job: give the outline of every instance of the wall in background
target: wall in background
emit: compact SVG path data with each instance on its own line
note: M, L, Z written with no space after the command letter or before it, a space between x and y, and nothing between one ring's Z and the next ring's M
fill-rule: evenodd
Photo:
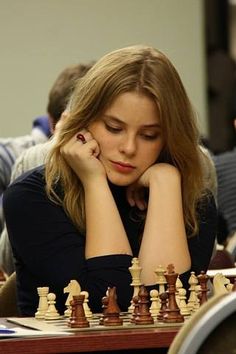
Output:
M59 73L68 65L97 59L108 51L131 44L143 43L155 46L166 53L173 62L181 76L191 100L199 115L199 121L202 133L207 135L208 130L206 102L204 28L203 0L63 0L0 0L0 33L1 53L0 78L1 115L0 122L0 136L14 136L28 133L31 129L32 119L38 115L45 114L49 89Z

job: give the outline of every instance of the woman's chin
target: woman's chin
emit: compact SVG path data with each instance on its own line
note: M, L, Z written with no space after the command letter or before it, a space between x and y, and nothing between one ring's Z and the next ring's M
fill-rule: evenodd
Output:
M107 176L109 182L115 185L120 186L124 186L122 187L128 186L135 182L138 179L131 178L131 176L123 175L112 174L108 173Z

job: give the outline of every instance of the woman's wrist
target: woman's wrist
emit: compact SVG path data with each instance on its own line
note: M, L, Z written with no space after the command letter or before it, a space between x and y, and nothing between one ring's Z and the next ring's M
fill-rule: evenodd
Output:
M94 190L94 188L98 188L100 189L105 188L109 188L109 187L107 179L105 175L98 175L100 176L95 176L92 178L88 178L87 180L83 181L82 182L84 188L85 194L86 192L87 191Z
M150 184L153 183L162 182L167 183L172 180L174 181L175 180L179 181L181 178L179 170L174 166L166 163L160 163L162 164L157 164L153 165L151 169L149 178Z

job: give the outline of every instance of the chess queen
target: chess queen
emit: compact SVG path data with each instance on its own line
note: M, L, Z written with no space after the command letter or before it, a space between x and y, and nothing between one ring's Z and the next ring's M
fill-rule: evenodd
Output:
M76 85L67 107L67 114L55 136L55 140L45 165L22 176L9 187L4 196L3 205L10 239L16 261L18 304L22 315L32 316L37 308L37 287L46 286L56 295L58 309L63 314L66 299L63 289L71 279L77 279L83 291L88 291L91 311L101 312L102 300L108 287L116 286L118 301L121 311L128 308L132 294L130 268L132 257L138 257L142 269L140 282L150 289L155 287L155 270L159 264L165 267L172 262L185 288L191 271L198 273L206 271L211 258L216 232L216 212L212 181L207 178L211 162L199 144L199 133L196 124L194 111L178 73L166 55L154 48L141 45L135 45L110 52L101 58Z

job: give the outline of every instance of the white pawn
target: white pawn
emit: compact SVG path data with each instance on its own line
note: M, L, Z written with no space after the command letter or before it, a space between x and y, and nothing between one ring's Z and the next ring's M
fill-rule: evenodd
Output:
M187 305L186 300L186 291L183 287L178 290L178 296L179 302L178 307L179 305L181 315L183 315L185 317L190 316L191 312Z
M56 301L56 295L53 293L49 293L47 297L48 305L48 309L45 315L45 319L48 320L52 320L59 319L60 317L60 315L57 310L55 305Z
M81 291L80 295L84 295L84 299L83 306L86 318L91 318L93 315L91 310L90 309L88 304L89 300L89 293L86 291Z
M38 287L37 290L39 297L39 302L38 306L37 311L35 314L35 318L39 319L43 319L45 318L45 314L48 308L47 296L49 292L49 287Z
M151 305L149 310L153 318L156 319L158 314L159 314L160 308L161 306L159 298L158 290L154 289L150 291L150 297Z

